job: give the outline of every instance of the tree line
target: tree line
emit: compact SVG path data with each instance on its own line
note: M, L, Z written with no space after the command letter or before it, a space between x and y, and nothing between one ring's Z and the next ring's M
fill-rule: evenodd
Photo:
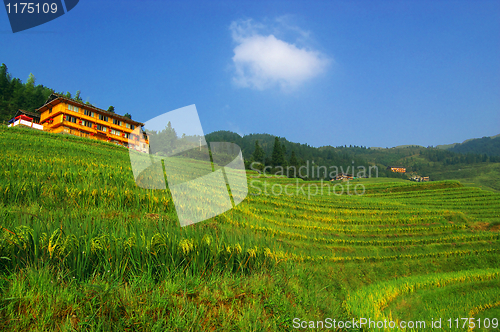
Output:
M289 142L286 138L273 136L268 134L252 134L241 136L235 133L228 131L218 131L206 135L207 142L231 142L240 146L245 162L246 169L255 169L262 170L266 167L266 174L280 174L282 169L285 176L287 168L289 168L289 175L293 176L293 169L297 170L301 167L306 167L309 172L303 171L309 175L304 179L330 179L332 176L331 167L337 167L340 174L342 171L352 173L353 165L357 171L358 166L368 168L371 164L364 159L356 156L347 149L342 151L331 146L326 146L317 148L304 144ZM313 174L312 169L318 166L325 166L327 169L326 173L323 168ZM385 170L381 170L380 176L386 176ZM294 176L298 176L297 171Z
M8 72L8 67L4 63L0 67L0 121L8 121L20 109L33 112L44 104L47 98L55 91L42 85L35 85L36 80L33 74L30 74L26 83L24 83L18 78L13 78Z
M485 137L477 139L473 139L460 144L457 144L449 150L455 152L464 154L471 153L477 153L484 154L490 157L495 156L500 158L500 135L495 137Z

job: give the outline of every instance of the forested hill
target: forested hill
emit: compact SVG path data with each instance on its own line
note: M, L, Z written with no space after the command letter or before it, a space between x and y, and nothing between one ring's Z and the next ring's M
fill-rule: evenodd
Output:
M293 151L298 159L313 161L317 164L327 160L335 162L339 165L344 164L352 164L353 158L356 165L365 163L364 159L355 157L350 151L339 151L331 146L327 146L319 148L312 147L307 144L293 143L282 137L278 137L268 134L250 134L242 137L234 132L226 131L218 131L206 135L207 141L212 142L221 141L237 143L241 148L245 159L263 162L267 165L272 164L273 151L275 146L276 137L280 143L286 160L290 159ZM264 154L261 158L253 155L256 148L257 141Z
M207 142L231 142L235 143L241 147L247 168L250 168L252 162L257 162L267 166L295 166L297 170L301 166L337 166L340 172L351 172L353 164L358 170L358 166L363 166L367 168L374 163L370 163L365 159L356 155L353 151L348 149L342 150L330 146L326 146L318 148L312 147L307 144L293 143L282 137L278 137L268 134L252 134L241 136L233 132L227 131L218 131L206 135ZM379 167L379 176L388 176L399 177L399 175L386 171L384 167ZM366 150L366 147L356 147L357 149Z
M22 83L20 79L11 77L5 64L0 65L0 122L7 121L20 109L27 111L33 111L42 106L47 99L54 91L42 85L35 85L35 78L31 73L26 83Z
M45 102L50 95L55 92L53 89L40 85L36 85L36 80L34 75L30 74L25 84L18 78L13 78L5 64L0 65L0 123L5 122L11 119L19 109L32 112L44 105ZM57 93L67 98L83 103L84 102L80 96L80 91L77 91L74 97L68 92L65 93L61 92ZM93 105L86 101L86 105Z
M470 149L463 151L444 150L432 147L410 146L381 149L373 149L362 146L336 146L325 146L317 148L304 144L290 142L285 138L275 136L267 134L250 134L242 137L236 133L228 131L218 131L206 135L207 141L212 142L221 141L237 143L241 148L245 159L262 162L267 165L273 164L273 152L276 139L280 142L285 155L285 159L289 160L293 151L299 160L304 160L314 161L317 165L326 160L335 162L339 165L355 163L361 165L366 164L390 166L395 164L411 168L423 163L436 162L445 165L470 164L485 162L500 162L500 158L493 154L477 153ZM255 158L256 142L263 151L263 156ZM489 140L493 150L497 146L500 137ZM478 140L473 140L460 145L466 147Z
M486 137L475 139L468 140L460 144L457 144L448 150L450 151L460 153L474 153L485 154L489 156L500 156L500 135L492 137Z
M500 191L500 179L497 173L500 168L500 156L490 156L486 154L468 153L459 153L434 147L410 146L381 149L371 149L366 147L350 146L327 146L318 148L303 144L290 142L284 138L274 136L267 134L253 134L242 136L229 131L218 131L206 135L206 141L211 142L223 141L236 143L241 147L247 168L250 168L251 162L258 161L267 166L281 165L285 166L304 165L309 161L311 166L313 160L315 165L344 167L353 165L366 167L372 165L378 166L379 176L384 177L396 177L407 178L407 175L395 173L386 170L386 166L401 166L406 168L407 172L412 172L422 176L428 176L433 180L456 179L472 179L469 181L485 184L489 187ZM280 158L278 154L283 154L285 158ZM276 153L276 146L280 152Z

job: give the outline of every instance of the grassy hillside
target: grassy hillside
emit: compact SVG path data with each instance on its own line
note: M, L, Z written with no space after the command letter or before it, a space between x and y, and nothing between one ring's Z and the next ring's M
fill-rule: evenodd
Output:
M241 204L223 214L191 226L180 228L169 190L143 190L135 185L126 148L75 137L0 126L0 293L0 331L288 331L307 326L329 325L327 318L360 323L361 318L383 321L421 320L428 324L441 317L444 330L449 330L447 319L451 317L468 317L498 325L500 278L500 193L465 186L456 180L415 183L398 179L364 179L348 182L305 182L299 179L265 178L254 172L248 172L249 195ZM362 330L376 330L365 325Z

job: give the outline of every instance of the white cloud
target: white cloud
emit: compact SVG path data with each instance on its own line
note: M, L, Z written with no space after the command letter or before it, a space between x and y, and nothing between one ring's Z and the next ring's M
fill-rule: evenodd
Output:
M261 90L278 85L285 90L294 88L324 72L331 61L320 52L305 47L301 47L277 38L275 35L287 32L297 33L302 44L309 37L309 33L303 31L297 27L286 24L283 18L276 19L278 26L267 26L261 23L256 23L251 20L233 22L230 27L233 39L237 44L234 50L233 62L235 71L233 79L237 86L253 88ZM265 30L273 30L274 34L266 34Z

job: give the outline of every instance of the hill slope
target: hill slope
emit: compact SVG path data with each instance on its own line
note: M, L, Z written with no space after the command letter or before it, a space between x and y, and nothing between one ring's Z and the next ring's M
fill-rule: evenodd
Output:
M494 136L488 137L468 139L461 143L455 143L435 146L439 149L448 150L459 153L466 153L485 154L489 156L500 156L500 134Z
M54 331L58 330L121 331L291 331L303 320L317 322L329 317L350 322L365 317L383 320L434 320L438 311L445 322L446 317L467 317L473 309L481 317L497 317L500 270L500 193L465 187L455 180L417 183L396 179L360 179L350 182L307 182L297 179L263 177L254 172L248 172L249 194L245 200L231 210L189 227L179 228L171 193L167 190L142 189L135 185L127 149L104 142L31 130L0 126L0 288L3 302L0 308L0 331ZM192 200L192 209L202 208L202 200ZM209 194L211 188L199 188Z
M455 152L464 154L468 153L472 153L485 154L489 156L500 156L500 135L492 137L485 137L478 139L469 140L460 144L457 144L448 150Z

